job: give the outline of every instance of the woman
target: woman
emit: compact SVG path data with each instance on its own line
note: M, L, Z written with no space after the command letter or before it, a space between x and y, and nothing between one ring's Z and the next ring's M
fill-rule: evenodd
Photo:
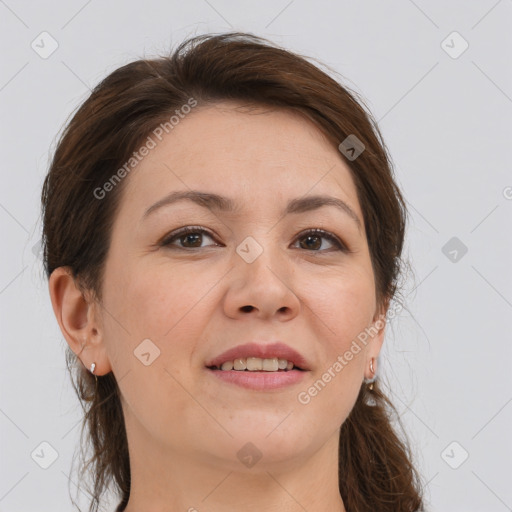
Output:
M94 453L89 462L94 482L90 510L96 510L111 479L122 500L117 511L304 511L415 511L423 508L418 475L407 446L393 430L391 411L395 411L378 384L378 363L390 301L397 291L407 211L377 126L352 93L306 59L247 33L197 36L185 42L170 56L133 62L116 70L100 83L71 119L60 139L42 193L44 224L44 258L53 310L69 348L67 359L77 393L85 408L84 424Z

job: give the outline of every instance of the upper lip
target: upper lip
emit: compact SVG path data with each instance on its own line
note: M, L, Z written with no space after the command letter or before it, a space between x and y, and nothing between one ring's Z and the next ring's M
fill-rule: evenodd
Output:
M215 366L220 367L225 361L232 361L239 358L258 357L263 359L276 357L281 359L285 359L301 369L306 370L310 369L307 361L298 351L281 342L276 342L265 344L250 342L229 349L215 357L206 363L207 367Z

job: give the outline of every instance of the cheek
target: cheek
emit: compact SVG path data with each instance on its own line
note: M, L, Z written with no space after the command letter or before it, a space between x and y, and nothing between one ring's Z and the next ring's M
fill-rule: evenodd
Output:
M365 363L365 343L361 342L361 335L371 325L375 308L375 299L373 274L365 268L358 269L352 267L340 272L333 273L328 279L317 280L315 285L309 286L309 293L301 298L307 305L306 312L310 310L310 321L315 327L314 336L323 347L318 352L323 355L312 387L306 390L301 403L315 402L320 410L325 407L338 413L337 421L343 421L355 402L362 382Z
M323 321L322 332L329 341L330 348L337 351L344 350L358 334L371 324L376 305L374 287L373 274L365 268L359 268L354 266L334 272L315 281L307 287L303 287L302 299L311 310L313 318L317 317L319 328ZM304 293L308 289L308 294Z
M194 272L183 269L158 266L149 267L143 266L131 269L126 266L123 270L123 276L114 275L112 281L113 291L110 296L119 315L132 337L152 338L162 341L166 338L179 339L178 334L194 328L198 320L196 312L203 298L216 280L195 278Z
M113 370L116 375L121 376L119 385L126 407L125 412L131 418L136 417L155 438L168 439L182 439L187 437L186 422L176 420L185 417L195 408L187 391L194 389L190 364L197 342L201 337L209 312L205 311L207 300L201 300L212 286L213 279L192 279L193 273L185 271L167 270L163 267L143 268L130 268L126 265L121 272L110 274L108 301L104 301L108 310L116 313L115 317L106 314L106 338L110 342ZM136 357L143 345L152 362L147 366ZM153 344L140 345L146 339L150 339Z

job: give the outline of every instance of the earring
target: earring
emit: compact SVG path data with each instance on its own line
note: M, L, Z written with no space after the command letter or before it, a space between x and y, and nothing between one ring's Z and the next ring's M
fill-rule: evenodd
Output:
M98 379L94 372L95 372L96 364L97 363L93 362L90 367L90 373L94 375L95 379L95 395L96 395L98 387Z
M370 370L372 374L373 378L375 376L375 372L373 362L373 360L375 358L371 358L370 365ZM373 381L372 381L369 386L369 389L370 391L373 390Z

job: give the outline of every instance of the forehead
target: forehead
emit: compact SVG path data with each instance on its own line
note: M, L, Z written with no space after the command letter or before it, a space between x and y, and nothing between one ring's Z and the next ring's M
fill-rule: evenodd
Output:
M312 121L294 111L258 106L250 107L233 102L220 102L213 105L198 107L186 116L163 137L135 168L126 185L131 205L141 211L173 190L199 189L232 197L240 208L258 206L267 210L278 205L281 212L283 202L305 195L329 194L345 201L361 216L356 190L350 170L335 147Z

